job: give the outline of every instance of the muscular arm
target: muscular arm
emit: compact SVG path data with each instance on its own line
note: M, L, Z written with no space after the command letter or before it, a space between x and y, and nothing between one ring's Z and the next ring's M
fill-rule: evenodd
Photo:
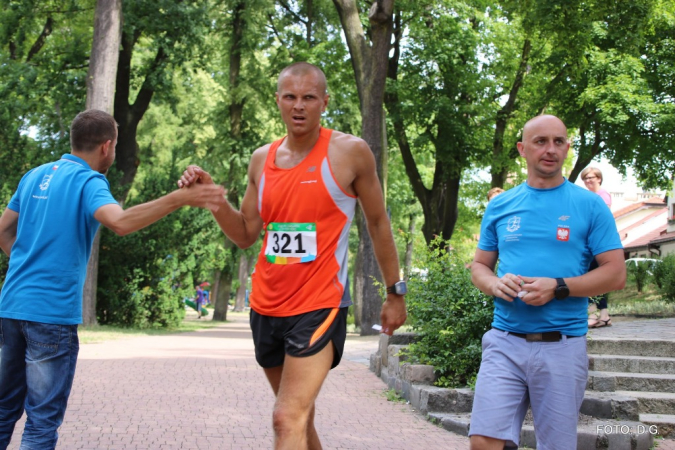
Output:
M596 256L599 267L581 276L564 279L570 290L570 295L578 297L594 296L625 288L626 276L626 266L622 249L615 249L600 254Z
M7 207L0 218L0 246L6 255L10 256L11 249L16 239L19 214Z
M248 183L240 209L238 212L228 201L225 206L217 211L212 213L216 221L225 235L237 245L241 248L247 248L254 244L259 237L262 229L263 223L258 210L258 188L255 181L261 176L267 152L265 146L255 152L252 156L248 171Z
M107 204L97 209L94 216L99 222L121 236L137 231L161 219L182 206L192 206L208 208L212 210L219 208L225 204L223 187L213 185L196 185L187 189L177 190L155 200L135 206L125 210L117 204Z
M375 254L386 286L392 285L399 280L399 261L389 219L386 212L382 191L377 175L374 156L363 140L358 140L352 149L351 161L354 165L355 175L353 186L357 195L367 222L367 228L373 244ZM387 294L387 298L382 307L381 317L383 330L386 334L391 334L405 322L407 316L404 297L393 294Z

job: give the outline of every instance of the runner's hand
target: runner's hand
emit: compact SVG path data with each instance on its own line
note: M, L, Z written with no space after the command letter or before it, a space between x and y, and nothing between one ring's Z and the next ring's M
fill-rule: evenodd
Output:
M386 300L382 306L381 315L382 333L390 335L404 323L407 317L405 301L404 297L394 294L388 294Z

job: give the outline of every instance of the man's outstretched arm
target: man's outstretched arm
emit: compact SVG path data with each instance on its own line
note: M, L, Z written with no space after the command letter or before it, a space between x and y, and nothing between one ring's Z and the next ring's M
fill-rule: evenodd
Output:
M226 203L224 195L225 191L221 186L213 185L198 184L187 189L177 190L155 200L135 206L125 210L117 204L109 204L99 207L93 216L102 224L121 236L132 233L146 227L171 213L182 206L189 206L207 208L213 211L218 209Z
M240 210L235 209L227 200L221 209L211 212L225 235L240 248L248 248L256 242L260 235L263 223L258 210L258 192L256 181L261 175L266 156L266 147L260 147L252 156L248 171L248 182ZM182 188L194 185L215 183L210 174L197 166L191 165L186 169L177 185Z

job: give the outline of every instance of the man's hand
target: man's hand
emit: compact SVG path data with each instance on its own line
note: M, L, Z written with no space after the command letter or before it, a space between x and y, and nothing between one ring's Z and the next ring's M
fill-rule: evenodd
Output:
M526 291L526 294L519 296L524 303L534 306L541 306L547 303L553 299L557 285L556 279L539 277L541 278L525 277L521 276L520 278L524 283L521 290Z
M392 335L396 329L398 329L405 321L407 317L405 301L404 297L394 294L388 294L386 300L382 306L381 313L382 332L388 335Z
M214 184L213 180L210 174L198 166L194 165L189 165L183 173L180 179L177 183L179 188L184 188L196 183L205 184Z
M520 276L508 273L500 278L494 277L495 281L492 285L490 295L512 302L515 297L519 296L519 292L523 290L527 290L524 286L525 282Z
M196 207L206 208L212 211L216 211L222 206L226 204L225 194L225 190L222 186L211 183L203 184L199 182L175 192L178 192L181 196L181 200L184 205Z

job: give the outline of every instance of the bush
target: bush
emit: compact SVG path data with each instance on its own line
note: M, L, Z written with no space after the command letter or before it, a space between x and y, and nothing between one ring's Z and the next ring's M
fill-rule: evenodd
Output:
M423 256L418 267L426 267L420 273L412 275L409 282L409 293L406 298L409 314L409 322L418 335L418 339L408 347L407 354L410 361L434 366L437 377L436 385L443 387L452 387L473 386L481 362L481 337L490 328L493 315L493 304L492 299L479 291L471 282L470 272L458 258L445 251L448 245L444 241L436 240Z
M675 254L671 254L666 256L658 266L654 275L655 282L660 288L663 298L667 302L675 302Z
M652 271L652 280L659 290L663 290L667 277L674 272L675 268L675 254L665 256L661 261L663 262L654 264Z
M639 261L627 260L627 274L630 278L635 280L637 292L641 293L651 277L656 266L661 264L650 260L644 261Z

